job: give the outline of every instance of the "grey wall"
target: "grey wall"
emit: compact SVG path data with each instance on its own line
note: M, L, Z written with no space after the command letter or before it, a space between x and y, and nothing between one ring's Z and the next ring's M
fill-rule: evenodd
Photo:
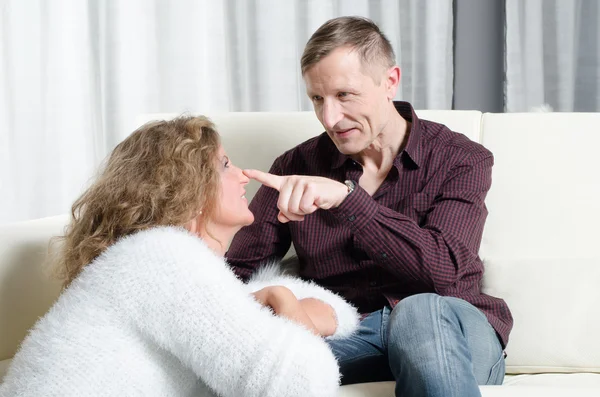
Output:
M504 0L454 0L454 89L453 108L465 110L479 110L483 112L504 112L504 42L505 4Z

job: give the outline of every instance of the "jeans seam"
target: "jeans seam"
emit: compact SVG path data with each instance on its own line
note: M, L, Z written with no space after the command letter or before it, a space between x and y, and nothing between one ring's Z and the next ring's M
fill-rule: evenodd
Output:
M375 357L379 356L379 354L373 353L367 353L359 356L355 356L350 359L342 361L339 361L340 366L342 364L346 365L354 362L358 360L363 359L369 357Z
M434 301L439 315L434 317L437 319L439 332L442 337L443 338L439 338L440 342L440 350L442 353L442 368L445 369L446 374L446 378L450 384L449 383L450 389L448 390L456 390L456 386L453 381L454 379L451 373L450 365L448 365L447 351L446 347L447 347L446 343L449 337L448 331L448 327L445 320L448 316L444 309L445 305L441 296L438 296Z
M381 312L380 333L381 342L381 346L383 347L385 352L387 353L388 346L387 339L387 327L389 323L388 318L389 320L389 314L386 315L386 308L384 307Z
M488 330L492 332L493 335L497 337L496 331L494 329L487 318L487 316L479 309L468 301L459 298L451 297L446 297L458 301L463 310L467 309L482 318L487 326ZM485 385L497 384L499 379L500 374L495 371L499 365L503 363L504 359L504 350L500 347L500 358L491 366ZM501 343L498 339L496 343ZM471 356L471 362L473 362L473 358ZM504 377L504 373L502 373L502 377ZM492 384L489 382L493 380ZM464 331L463 336L464 338Z
M497 371L498 368L504 361L503 353L501 353L500 357L495 364L491 367L490 372L490 373L486 382L486 386L492 384L495 385L499 383L500 379L499 380L500 375L499 371ZM502 379L504 378L505 372L504 370L502 374ZM493 378L493 382L491 383L490 382Z

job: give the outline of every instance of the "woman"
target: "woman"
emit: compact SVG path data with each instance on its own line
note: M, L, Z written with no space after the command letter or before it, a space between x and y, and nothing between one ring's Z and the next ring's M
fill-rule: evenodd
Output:
M205 117L182 117L171 121L154 122L141 127L114 149L104 169L95 182L73 205L71 222L63 238L57 263L64 280L65 289L53 307L34 327L22 344L0 389L1 396L291 396L335 396L339 376L336 361L324 340L318 334L343 336L353 331L357 322L355 310L336 295L317 286L278 274L269 267L247 285L240 282L229 269L223 258L228 242L239 229L253 221L253 214L249 211L244 188L249 180L227 159L213 124ZM333 326L322 313L333 312Z

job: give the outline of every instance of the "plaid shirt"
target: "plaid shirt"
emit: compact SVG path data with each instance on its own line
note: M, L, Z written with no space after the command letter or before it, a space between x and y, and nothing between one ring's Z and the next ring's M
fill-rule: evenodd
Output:
M505 347L514 321L504 300L481 293L481 284L484 267L478 254L487 212L484 200L491 185L493 155L482 146L438 123L419 119L408 102L396 102L396 109L411 125L407 144L394 160L393 167L379 189L371 196L357 184L355 189L338 208L318 211L306 217L303 222L280 223L277 219L278 191L262 186L249 206L255 217L255 222L237 233L226 256L234 271L242 278L247 278L257 266L267 261L282 258L293 243L300 262L300 275L336 292L357 306L361 313L370 313L388 304L392 307L403 298L420 293L432 293L464 299L480 309L494 328ZM358 181L362 174L362 166L339 152L327 134L323 133L288 151L275 160L270 172L279 175L310 175L327 177L338 181L351 180Z

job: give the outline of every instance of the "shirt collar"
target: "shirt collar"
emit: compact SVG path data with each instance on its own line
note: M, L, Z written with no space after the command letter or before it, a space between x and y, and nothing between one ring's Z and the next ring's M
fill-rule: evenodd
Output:
M411 124L407 143L403 150L399 153L394 162L395 164L400 161L403 156L405 156L413 162L417 169L420 167L422 158L421 142L422 130L422 125L411 104L407 102L402 102L394 102L396 109L405 120Z
M394 161L394 165L399 166L401 161L406 158L418 168L422 157L420 141L421 135L421 123L410 103L401 101L395 101L394 105L399 114L407 121L411 123L408 139L405 147L398 155ZM338 169L348 161L353 161L350 157L339 152L325 131L323 138L329 141L329 147L331 155L331 169Z

